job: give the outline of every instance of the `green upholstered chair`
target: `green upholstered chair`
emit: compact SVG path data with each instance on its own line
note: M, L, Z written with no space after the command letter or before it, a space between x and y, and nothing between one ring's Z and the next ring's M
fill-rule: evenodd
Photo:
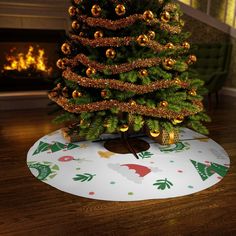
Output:
M217 104L218 102L218 92L223 86L226 80L228 75L231 55L232 48L232 44L222 43L218 43L216 44L197 44L196 49L192 51L198 57L197 63L193 67L198 74L199 78L205 81L205 86L208 90L209 96L210 99L211 94L216 93Z

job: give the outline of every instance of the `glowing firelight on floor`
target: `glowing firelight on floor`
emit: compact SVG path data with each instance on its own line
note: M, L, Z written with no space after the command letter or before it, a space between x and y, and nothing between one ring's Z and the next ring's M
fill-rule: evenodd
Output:
M7 64L3 66L4 70L15 70L20 72L25 70L32 69L36 71L43 72L48 73L46 74L51 74L52 70L52 67L48 67L47 64L47 58L45 57L45 53L44 49L40 49L35 50L33 46L29 46L28 52L25 54L21 52L17 54L13 55L7 55L6 58ZM13 48L9 51L13 54L16 49L17 48Z

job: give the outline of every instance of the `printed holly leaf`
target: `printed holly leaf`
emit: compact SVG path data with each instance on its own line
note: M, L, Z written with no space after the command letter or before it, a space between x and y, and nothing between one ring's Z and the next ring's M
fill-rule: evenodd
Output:
M87 181L87 182L92 180L95 175L89 174L90 173L85 173L83 174L77 174L76 177L73 178L74 181L78 181L83 182Z
M62 150L66 148L66 145L64 144L59 142L55 142L54 144L50 146L50 148L52 152L56 152Z
M43 152L49 150L50 146L50 144L40 141L40 142L37 148L33 154L33 155L40 154L38 153Z
M150 158L151 158L152 155L155 155L147 151L143 151L145 152L140 152L138 155L139 157L143 159Z
M170 189L173 184L165 178L166 179L162 179L155 181L157 182L152 185L157 186L159 186L157 188L161 190L165 190L166 188Z

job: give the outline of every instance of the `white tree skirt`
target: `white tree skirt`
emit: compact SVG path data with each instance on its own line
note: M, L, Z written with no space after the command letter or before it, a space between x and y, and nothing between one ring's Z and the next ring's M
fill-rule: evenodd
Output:
M219 182L226 174L229 168L230 162L229 157L222 147L212 140L188 129L182 129L181 134L180 143L168 146L162 146L147 138L140 138L150 143L150 149L144 152L138 153L139 159L137 159L131 154L118 154L110 152L103 147L103 141L99 142L93 142L87 141L70 144L65 142L59 130L43 137L35 143L28 152L27 161L28 166L33 175L40 180L62 191L83 197L95 199L115 201L133 201L140 200L168 198L187 195L206 189ZM106 138L109 136L102 136Z

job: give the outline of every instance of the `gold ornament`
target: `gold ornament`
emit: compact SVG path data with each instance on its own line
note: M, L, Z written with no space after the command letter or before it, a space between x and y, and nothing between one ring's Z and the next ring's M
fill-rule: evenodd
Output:
M62 89L62 87L61 83L58 83L56 86L57 89Z
M145 69L143 69L139 71L139 75L140 77L144 77L148 76L148 71Z
M131 100L130 103L131 106L133 106L137 105L135 101L133 100Z
M143 13L143 17L145 21L150 21L154 19L154 15L152 11L148 10Z
M196 90L193 89L188 92L190 94L188 95L194 96L198 95L197 94Z
M184 27L185 24L184 19L183 21L181 18L179 22L182 27Z
M101 97L106 98L108 94L106 90L102 90L101 93Z
M68 90L67 86L66 88L65 86L62 91L62 95L65 97L69 97Z
M59 59L56 63L57 67L60 69L65 69L65 63L63 59Z
M168 105L168 102L166 101L162 101L161 103L160 101L160 106L165 107L169 106Z
M82 93L76 90L75 89L72 93L72 97L75 98L81 97L82 95Z
M75 16L77 12L77 11L76 7L72 6L70 6L68 10L69 15L71 16Z
M92 15L96 17L100 16L102 10L100 6L96 4L94 6L93 4L91 11Z
M102 38L103 36L103 32L101 31L96 31L94 34L94 38L97 39L98 38Z
M84 32L80 32L79 35L81 37L83 37L85 35Z
M106 52L106 57L112 59L114 59L116 56L116 51L114 49L110 48L111 49L107 49Z
M147 36L150 40L154 40L156 35L154 31L148 31Z
M159 136L160 135L160 131L158 130L150 130L150 134L152 138L153 136L155 138Z
M147 42L148 44L149 39L146 35L142 34L144 35L140 35L137 39L138 44L141 46L146 46Z
M78 5L79 4L81 4L83 0L74 0L74 3Z
M167 11L165 11L161 13L161 21L165 22L165 23L169 22L171 17L169 12Z
M197 61L197 57L194 55L189 55L188 59L188 63L191 63L189 64L194 63Z
M124 5L120 4L118 4L115 9L116 14L119 16L121 16L125 14L126 13L126 9Z
M176 85L180 85L181 81L177 76L174 80L174 82Z
M190 49L190 44L187 42L183 42L182 45L185 49Z
M122 132L127 132L129 128L129 126L125 124L124 124L120 126L119 130Z
M172 120L172 124L176 125L182 123L184 121L184 117L179 117L177 118Z
M74 30L78 30L80 27L80 23L79 25L78 21L73 21L72 23L72 27Z
M165 58L162 64L164 68L168 70L172 69L172 68L176 61L175 60L170 58L166 58L166 60Z
M64 54L70 54L71 52L71 48L69 44L68 43L64 43L63 45L62 43L61 49Z
M93 76L92 75L96 74L96 69L89 67L86 71L86 75L89 77Z
M165 48L170 49L174 49L174 47L173 43L170 42L166 44L165 47Z

